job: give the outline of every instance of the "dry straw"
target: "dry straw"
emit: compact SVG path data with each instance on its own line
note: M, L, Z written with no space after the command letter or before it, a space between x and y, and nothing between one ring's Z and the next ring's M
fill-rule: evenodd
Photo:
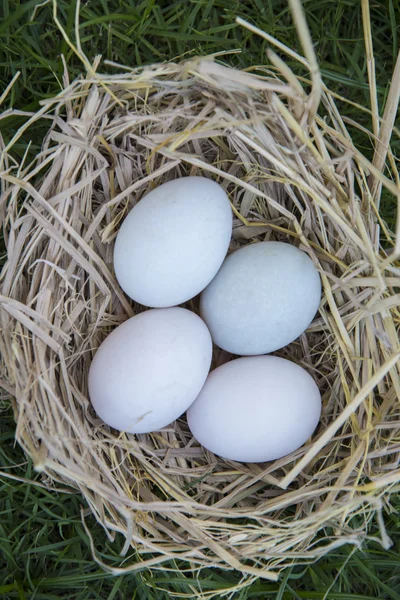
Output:
M354 146L349 130L358 125L344 116L347 101L330 92L323 84L299 1L290 2L305 58L244 21L239 23L277 47L281 56L269 51L270 66L253 74L221 66L215 57L197 58L181 63L164 63L138 69L109 64L112 75L99 73L99 59L90 65L79 47L68 42L83 60L87 74L70 83L66 72L63 90L29 118L6 146L3 141L0 168L2 187L0 211L8 257L1 272L1 384L12 399L16 422L16 438L52 487L63 483L78 489L111 540L118 532L127 538L122 555L137 550L140 562L107 569L116 573L148 567L156 569L174 557L188 561L193 569L209 566L240 570L245 586L258 576L275 580L284 566L313 560L344 543L361 544L373 519L378 525L375 534L384 546L391 545L384 529L383 511L390 510L390 494L399 488L400 419L399 414L400 220L394 235L379 216L379 197L383 187L399 203L400 183L389 144L400 93L400 64L398 60L383 116L378 111L367 0L363 7L375 153L372 163ZM112 267L113 241L124 216L149 190L166 180L190 174L207 176L217 181L228 191L234 215L233 249L256 240L279 240L293 243L307 252L320 272L324 290L319 315L304 335L280 353L306 368L314 377L323 393L323 413L319 428L305 446L281 460L265 464L241 464L223 460L200 447L190 434L184 417L162 431L144 435L120 434L104 425L92 411L87 394L87 371L97 347L113 328L143 308L131 303L117 286ZM31 162L16 159L12 149L24 131L40 119L50 124L40 154ZM299 61L311 73L311 81L297 78L281 57L285 55ZM215 363L230 358L215 351Z

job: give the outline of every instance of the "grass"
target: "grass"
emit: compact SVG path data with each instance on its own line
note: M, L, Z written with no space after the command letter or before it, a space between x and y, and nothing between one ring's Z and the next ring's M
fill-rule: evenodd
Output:
M167 564L164 571L153 576L149 571L113 578L92 562L89 541L81 520L82 503L77 495L45 489L19 448L14 445L14 423L10 407L5 402L0 415L0 467L3 472L23 480L0 477L0 598L38 599L67 598L76 600L101 599L166 599L174 595L197 598L200 590L225 589L239 582L239 575L205 569L195 579L181 564ZM299 49L286 0L179 0L175 2L148 0L93 0L82 4L80 15L81 37L87 56L102 54L104 58L126 64L142 64L176 57L238 49L243 51L226 56L226 61L241 67L264 64L266 45L234 24L234 16L242 16L295 49ZM248 598L282 600L302 599L341 600L400 599L400 499L396 499L385 517L388 532L394 543L391 551L384 551L372 540L362 552L344 546L312 566L287 570L279 583L259 581L235 597L241 600ZM6 101L6 106L26 111L35 110L40 100L59 91L62 72L61 54L65 55L71 78L80 73L81 65L63 40L52 20L52 7L50 3L39 6L40 0L16 1L0 0L0 93L18 70L21 74ZM359 0L305 0L304 4L325 81L342 95L368 106L369 99L360 6ZM371 2L379 106L383 107L398 48L399 1ZM100 556L109 563L119 565L118 553L122 540L109 545L101 529L89 515L87 521ZM60 0L58 4L59 16L72 38L76 2ZM40 148L42 129L29 130L20 141L16 151L22 155L31 139L31 153ZM0 133L7 141L23 120L12 117L0 121ZM394 220L394 207L383 198L384 213L390 223ZM349 112L349 116L364 126L370 127L367 115ZM362 151L369 146L363 133L358 131L356 141ZM396 139L392 146L399 157L400 142Z

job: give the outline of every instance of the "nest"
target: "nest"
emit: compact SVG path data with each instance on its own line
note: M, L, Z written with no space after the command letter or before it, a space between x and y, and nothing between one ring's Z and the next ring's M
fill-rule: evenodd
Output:
M274 579L285 566L312 561L345 542L360 545L370 534L373 519L377 525L374 538L389 547L382 516L399 481L399 340L400 238L391 232L380 217L380 192L399 200L400 189L389 144L398 99L399 73L395 74L383 120L372 110L374 156L371 161L354 146L350 131L358 125L345 117L346 101L329 91L321 80L301 12L296 18L306 59L245 23L310 70L312 81L296 77L282 59L270 51L271 67L251 73L228 68L211 57L134 69L111 65L112 74L98 74L99 59L92 65L84 58L87 74L70 83L64 75L64 90L44 104L2 149L0 208L7 254L1 275L1 384L13 402L17 438L51 488L61 482L79 491L111 540L119 533L126 537L122 557L133 548L140 560L117 568L102 564L114 573L150 567L156 569L171 559L183 559L194 569L211 566L242 571L246 585L257 576ZM323 397L321 424L305 446L278 461L264 464L242 464L224 460L203 449L191 436L184 416L161 431L140 435L120 433L103 424L95 415L87 396L87 371L97 348L111 330L144 308L131 302L119 288L113 272L113 242L123 217L152 187L185 174L207 176L221 184L228 193L234 215L232 250L256 240L278 240L292 243L308 253L321 274L323 296L318 316L302 337L278 353L302 366L315 378ZM16 159L12 147L29 126L45 118L49 126L41 151L32 161ZM231 358L215 349L214 366ZM196 299L185 306L197 311Z

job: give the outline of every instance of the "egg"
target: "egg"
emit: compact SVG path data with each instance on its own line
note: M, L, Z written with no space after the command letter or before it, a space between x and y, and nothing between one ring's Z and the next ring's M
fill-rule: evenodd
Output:
M258 242L242 248L234 252L227 257L217 275L201 295L200 310L202 316L209 328L214 342L224 350L240 355L257 355L272 352L292 342L307 329L318 309L321 296L321 284L318 272L310 258L302 251L290 244L279 242Z
M108 425L118 430L133 433L144 433L154 431L168 425L185 412L198 395L205 381L209 371L212 353L212 343L208 329L200 317L184 308L172 308L148 310L129 319L112 331L99 347L90 366L88 382L90 400L98 416Z
M169 307L183 303L200 293L211 281L220 267L226 255L230 241L232 229L232 214L229 200L223 188L215 182L204 177L183 177L163 184L153 190L137 203L125 219L117 235L114 250L114 268L116 277L121 287L129 297L146 306L153 307Z
M313 432L319 421L321 410L321 397L317 386L312 378L304 369L292 362L275 356L253 356L236 359L217 368L211 372L196 401L192 404L187 413L188 424L193 435L200 444L215 454L227 459L242 462L263 462L281 458L302 446Z

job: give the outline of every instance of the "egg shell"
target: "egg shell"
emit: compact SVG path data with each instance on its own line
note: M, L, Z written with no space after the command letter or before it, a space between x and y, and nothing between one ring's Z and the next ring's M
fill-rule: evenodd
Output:
M212 180L202 177L185 177L164 183L147 194L130 212L124 221L117 235L114 250L114 268L118 282L127 295L141 304L151 307L167 307L180 304L190 299L199 293L208 285L219 269L225 257L229 246L232 230L232 215L229 199L221 186Z
M243 247L228 256L214 279L201 295L200 312L210 330L214 342L223 349L237 355L255 355L269 353L285 346L293 341L306 330L317 312L321 296L321 284L318 272L310 258L302 251L290 244L279 242L260 242Z
M212 452L224 458L241 462L263 462L281 458L303 445L313 432L319 421L321 410L321 397L317 386L312 378L304 369L292 362L275 356L256 356L236 359L219 367L211 372L196 401L192 404L187 413L188 424L193 435L199 443Z
M201 390L209 371L212 354L212 344L209 332L203 321L195 314L185 309L178 307L174 308L149 310L131 318L115 329L101 344L91 364L89 372L89 393L91 402L96 412L105 423L118 430L134 433L144 433L156 430L168 425L185 412Z

